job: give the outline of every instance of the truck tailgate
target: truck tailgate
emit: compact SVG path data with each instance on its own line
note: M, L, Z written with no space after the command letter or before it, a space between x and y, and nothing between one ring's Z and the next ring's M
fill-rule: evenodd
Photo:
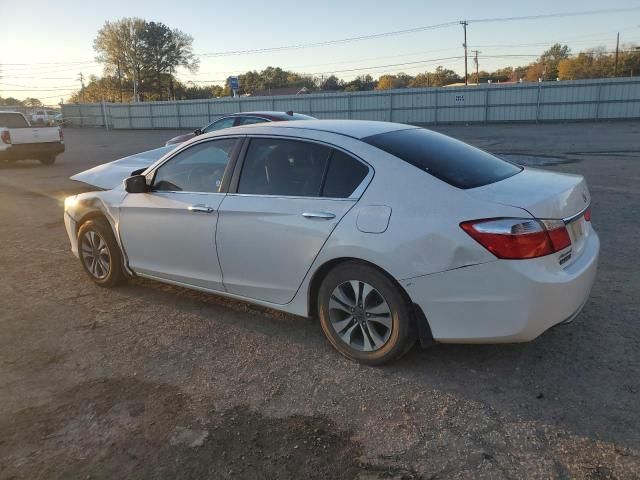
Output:
M11 138L11 143L15 145L24 144L43 143L60 142L60 133L58 127L44 127L42 128L26 127L24 128L10 128L9 130Z

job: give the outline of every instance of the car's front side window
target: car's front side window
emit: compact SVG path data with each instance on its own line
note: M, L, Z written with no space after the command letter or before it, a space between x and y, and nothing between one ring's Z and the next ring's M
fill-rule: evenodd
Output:
M255 138L251 140L246 154L238 186L238 193L251 194L290 196L301 196L320 197L323 180L331 153L331 148L314 143L294 140L270 138Z
M203 133L208 133L214 131L221 130L221 129L233 127L236 119L235 117L227 117L212 123L203 129Z
M175 191L213 193L219 192L225 170L237 141L235 138L225 138L196 144L178 153L157 169L153 178L152 191Z

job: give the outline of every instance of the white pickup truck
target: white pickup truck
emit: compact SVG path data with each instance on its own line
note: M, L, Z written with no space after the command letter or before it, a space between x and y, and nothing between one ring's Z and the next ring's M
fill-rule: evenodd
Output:
M13 161L28 159L38 160L44 165L51 165L55 162L56 156L65 151L63 132L60 127L32 127L22 113L14 112L0 111L0 160Z

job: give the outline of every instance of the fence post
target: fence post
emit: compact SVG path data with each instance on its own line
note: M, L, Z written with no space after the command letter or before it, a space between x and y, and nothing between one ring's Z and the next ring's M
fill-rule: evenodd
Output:
M488 121L489 100L489 94L490 88L488 85L485 90L485 101L484 118L484 122L487 123Z
M434 105L435 103L434 116L434 124L437 125L438 123L438 103L439 92L438 87L435 87L434 94L435 94L435 98Z
M596 103L595 120L597 121L600 117L600 106L601 96L602 84L598 84L597 88L596 97Z
M132 104L128 103L127 108L129 124L129 129L132 129L132 120L131 109L131 105Z
M179 102L176 101L175 106L176 104L176 114L178 122L178 129L182 129L181 114L180 106Z
M275 99L272 95L271 100L271 111L275 111Z
M353 94L348 93L347 96L347 117L348 119L352 119L352 96Z
M207 103L207 115L208 119L207 122L211 122L211 100L208 100Z
M389 100L388 117L388 121L391 122L393 113L392 111L393 107L393 93L390 93L389 96Z
M101 104L103 116L104 128L108 131L109 129L107 119L105 104L104 100L103 98Z
M538 82L537 102L536 113L536 117L535 122L537 123L539 122L540 112L541 98L542 82Z

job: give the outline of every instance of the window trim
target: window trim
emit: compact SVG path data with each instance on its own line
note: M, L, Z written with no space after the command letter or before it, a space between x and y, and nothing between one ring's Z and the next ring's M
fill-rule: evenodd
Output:
M251 135L246 135L242 148L238 156L232 178L227 193L228 195L273 198L306 199L319 199L336 201L357 200L363 195L366 189L370 184L375 174L373 166L358 156L340 146L324 141L297 136L270 134L255 134ZM360 183L354 190L349 197L335 197L313 196L259 194L247 193L238 193L239 182L248 149L252 139L270 139L299 141L305 143L314 143L331 149L332 150L324 172L321 186L320 193L324 190L324 184L331 158L333 157L333 151L338 150L363 164L369 170Z
M221 140L227 140L231 139L237 141L232 150L227 164L223 173L221 186L219 192L202 192L194 191L152 190L148 193L166 193L189 194L215 195L220 194L226 194L229 184L227 177L231 178L240 151L245 142L245 135L227 135L204 139L185 145L184 144L174 151L171 152L169 157L165 158L159 163L153 167L153 169L145 174L147 186L152 187L158 169L177 156L188 149L204 143L213 142Z
M252 124L248 124L244 125L240 123L241 119L248 118L262 120L261 122L257 122L256 124L273 122L273 120L270 120L266 118L255 115L238 115L236 116L237 120L234 124L234 128L236 126L243 126L250 125Z

